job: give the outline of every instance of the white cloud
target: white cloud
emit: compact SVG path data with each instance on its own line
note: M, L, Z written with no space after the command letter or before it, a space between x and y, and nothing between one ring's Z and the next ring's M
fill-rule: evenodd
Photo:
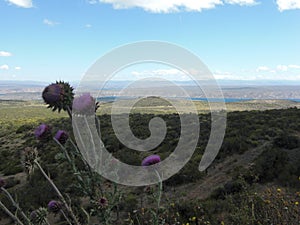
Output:
M141 71L132 71L132 73L133 75L138 77L139 76L147 77L148 76L157 76L174 75L180 75L178 74L182 75L184 73L182 72L177 69L157 69L155 70L146 70L139 72Z
M183 11L183 10L190 11L200 11L204 9L209 9L214 8L218 5L222 5L224 3L220 0L165 0L97 0L100 2L112 4L115 9L125 9L129 8L138 7L150 12L157 13L167 13ZM93 3L96 1L92 1Z
M21 67L17 66L16 65L15 70L21 70Z
M91 24L87 24L86 23L85 28L91 28L93 26Z
M295 69L300 69L300 65L288 65L288 68Z
M9 70L9 66L6 64L0 66L0 70Z
M300 65L292 64L287 65L281 64L278 65L274 67L270 67L265 65L259 66L254 70L242 70L238 72L230 73L232 72L225 72L218 70L214 71L213 73L215 78L219 80L300 80L300 75L299 71L300 69Z
M32 0L5 0L12 4L16 5L20 7L26 8L30 8L33 7Z
M257 0L227 0L224 2L231 4L246 5L255 5L259 3L255 1Z
M155 13L167 13L185 11L196 11L200 12L204 9L210 9L214 8L219 5L228 4L235 4L243 6L246 5L253 5L260 4L255 0L86 0L91 4L95 4L99 2L104 3L112 4L115 9L126 9L131 8L138 7L150 12Z
M266 66L261 66L257 67L256 72L265 72L276 73L280 72L280 73L289 71L292 72L297 72L294 70L296 70L300 69L300 65L291 64L289 65L285 65L279 64L281 65L277 65L275 68L271 68Z
M137 7L153 13L168 13L184 11L196 11L200 12L204 9L210 9L214 8L219 5L229 4L233 5L250 6L260 4L259 0L86 0L89 4L104 3L112 4L115 9L125 9ZM280 11L295 9L300 9L300 0L275 0L279 10Z
M5 57L12 56L12 53L4 51L0 51L0 56L1 56Z
M244 80L253 79L251 78L239 75L233 74L234 73L218 70L217 70L213 72L213 75L215 79L220 80Z
M45 24L49 26L54 26L60 24L57 22L55 22L48 19L44 19L43 22Z
M279 65L275 68L279 71L283 71L281 72L286 71L288 70L288 66L284 65Z
M256 72L266 71L270 71L270 68L266 66L259 66L256 70Z
M300 65L279 65L275 68L279 71L283 71L282 72L284 71L299 69L300 69Z
M295 9L300 9L300 0L278 0L276 1L279 11L281 11Z

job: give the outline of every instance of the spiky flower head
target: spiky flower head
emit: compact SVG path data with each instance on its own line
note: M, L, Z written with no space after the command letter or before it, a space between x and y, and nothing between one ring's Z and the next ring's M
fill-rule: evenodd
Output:
M48 209L50 212L54 212L55 213L59 212L62 207L62 206L61 202L53 200L51 200L48 204Z
M147 157L142 161L142 166L148 166L156 164L160 162L161 160L159 155L151 155Z
M100 208L106 208L104 207L108 206L108 201L105 197L101 197L98 201L98 206L99 204Z
M35 129L34 133L35 137L40 140L47 140L51 134L51 127L45 124L41 124Z
M70 109L71 111L72 103L74 98L73 87L71 87L69 83L62 81L56 81L56 83L53 83L47 86L43 91L42 96L44 100L45 103L48 104L48 108L52 108L53 111L58 110L59 113L62 110L66 111Z
M44 89L44 90L42 94L43 100L44 98L45 103L49 104L53 104L59 101L63 98L63 91L62 87L58 84L57 83L53 83L49 85Z
M95 113L96 107L96 103L94 98L88 93L85 93L80 96L74 98L72 109L73 109L73 113L81 115L92 115Z
M27 173L30 174L34 171L34 159L35 161L38 157L38 153L37 148L30 147L26 147L21 153L21 161Z
M30 221L34 223L35 224L46 224L46 219L48 212L47 214L47 209L42 207L38 208L40 209L35 210L30 213Z
M69 136L66 131L62 130L59 130L56 134L54 138L61 144L63 144L61 145L65 144Z

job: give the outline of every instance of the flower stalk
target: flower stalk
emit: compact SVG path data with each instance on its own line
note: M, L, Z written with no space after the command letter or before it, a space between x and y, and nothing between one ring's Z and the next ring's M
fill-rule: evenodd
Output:
M18 224L20 225L24 225L25 224L21 222L19 218L12 213L0 200L0 205L3 210Z
M80 224L77 219L72 210L68 205L65 199L57 187L54 183L45 172L41 166L36 159L35 161L34 159L34 162L37 166L43 175L51 185L55 191L58 195L58 196L62 202L68 212L72 218L74 222L76 225L80 225Z
M1 191L3 191L9 199L13 205L20 213L23 218L24 219L25 219L28 224L32 224L31 223L29 219L25 214L21 208L20 208L18 203L14 200L10 193L3 187L1 187Z

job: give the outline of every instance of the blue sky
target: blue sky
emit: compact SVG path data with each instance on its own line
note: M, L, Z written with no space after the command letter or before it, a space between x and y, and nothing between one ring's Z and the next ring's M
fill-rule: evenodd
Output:
M208 67L218 79L265 80L300 80L300 31L299 27L300 15L300 0L275 0L271 1L239 0L50 0L0 0L0 80L23 80L54 81L59 79L68 80L80 80L86 70L100 57L114 48L132 42L147 40L167 41L181 46L196 54ZM166 72L169 76L174 70L170 68L153 68L161 73ZM145 74L149 68L145 67L143 71L140 66L140 71L130 70L135 74ZM174 80L177 76L175 71Z

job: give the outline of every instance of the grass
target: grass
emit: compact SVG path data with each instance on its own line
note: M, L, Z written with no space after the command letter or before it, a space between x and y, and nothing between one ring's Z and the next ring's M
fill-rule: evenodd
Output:
M234 102L226 103L226 110L230 112L235 111L265 110L276 109L281 109L295 107L300 108L300 103L287 100L252 100L250 101ZM153 114L169 114L176 113L175 108L169 103L159 98L153 97L149 97L151 98L142 99L135 104L130 113ZM198 113L207 113L210 111L210 107L208 103L204 101L193 101L193 102ZM111 114L111 108L113 103L109 102L110 103L102 103L99 110L99 114ZM133 101L131 100L121 100L122 108L119 108L120 111L130 109L127 105L131 105ZM221 105L217 103L211 103L214 109L221 110ZM187 102L180 100L173 100L181 103L182 106L187 105Z
M68 115L64 112L58 113L54 113L50 110L44 105L40 102L32 101L27 102L23 101L0 101L0 129L6 129L12 126L17 127L26 124L38 123L40 121L47 119L66 118Z

